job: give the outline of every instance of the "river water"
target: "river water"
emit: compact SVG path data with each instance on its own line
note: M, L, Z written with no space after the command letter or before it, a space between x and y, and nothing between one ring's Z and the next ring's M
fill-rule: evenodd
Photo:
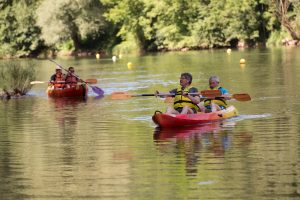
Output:
M108 59L97 60L93 58L77 59L56 59L64 67L74 66L78 75L83 78L95 78L99 81L95 86L102 88L105 92L105 96L98 99L91 89L87 100L54 99L48 98L45 92L46 84L35 84L27 97L0 102L0 199L6 200L15 199L184 199L300 199L300 100L300 49L290 48L279 49L261 49L233 51L229 56L225 50L161 53L139 57L125 55L115 63ZM219 75L222 85L232 93L248 93L253 98L250 102L229 101L239 110L240 116L223 122L188 129L166 130L159 130L152 121L151 117L156 110L164 111L168 105L163 99L151 97L134 97L122 100L111 100L111 92L121 91L134 94L151 93L157 90L166 92L178 86L179 78L181 72L189 72L193 74L193 84L201 90L207 88L207 80L210 75ZM47 81L54 71L56 65L46 60L36 60L38 81ZM245 65L238 64L241 58L247 59ZM132 62L133 68L127 68L127 62Z

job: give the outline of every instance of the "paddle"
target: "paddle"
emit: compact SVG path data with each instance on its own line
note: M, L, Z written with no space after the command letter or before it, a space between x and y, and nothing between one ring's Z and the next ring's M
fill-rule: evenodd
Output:
M176 95L173 93L168 93L150 94L130 94L127 92L114 92L111 94L111 98L114 99L127 99L133 97L150 96L160 96L173 97ZM197 95L201 94L201 95L206 97L209 98L220 96L221 94L219 90L204 90L206 91L202 91L199 93L188 93L191 95Z
M222 95L220 90L204 90L200 92L201 95L205 97L210 98L223 97L220 95ZM238 101L250 101L251 99L250 95L246 93L240 93L236 94L234 94L230 97Z
M75 74L73 74L75 77L81 80L90 87L92 88L93 92L94 92L100 96L101 96L105 93L104 92L101 88L94 86L89 85L88 82L86 82L81 79L80 78L80 77ZM62 67L62 66L55 61L51 59L47 59L50 61L54 63L62 69L67 72L69 71L65 69Z
M151 96L167 96L166 100L167 99L169 99L165 102L169 103L170 102L170 98L168 97L172 97L176 95L175 94L169 93L151 94L130 94L127 92L113 92L111 95L111 99L115 100L119 100L128 99L132 97ZM221 97L221 92L218 90L204 90L199 93L188 93L191 95L197 95L201 94L201 98L212 98ZM230 97L239 101L247 101L251 100L250 94L242 93L240 94L234 94Z
M31 81L30 83L31 85L38 84L47 83L51 83L48 81ZM97 79L87 79L84 81L90 84L96 84L97 83ZM56 83L65 83L67 84L72 82L70 82L66 83L67 82L63 81L59 81Z
M111 99L115 100L119 100L128 99L132 97L150 96L174 96L175 94L168 93L158 94L130 94L127 92L113 92L111 95Z
M84 81L88 83L91 84L96 84L97 83L97 79L88 79ZM30 84L37 84L50 83L49 81L31 81ZM65 83L65 81L59 81L56 83ZM69 81L68 83L70 83Z
M246 93L242 93L238 94L234 94L230 97L234 99L235 99L239 101L250 101L251 99L250 95Z

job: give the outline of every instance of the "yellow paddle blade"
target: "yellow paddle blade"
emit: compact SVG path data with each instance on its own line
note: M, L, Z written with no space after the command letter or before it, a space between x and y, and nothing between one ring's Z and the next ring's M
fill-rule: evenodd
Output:
M128 94L130 93L124 92L113 92L111 95L111 99L115 100L119 100L128 99L133 95Z
M245 93L240 93L242 94L233 94L232 97L233 98L239 101L250 101L251 99L250 95Z
M84 81L90 84L96 84L97 83L97 79L87 79Z
M219 97L222 95L220 90L204 90L199 93L202 95L202 96L210 98Z
M31 81L30 84L35 84L48 83L47 81Z

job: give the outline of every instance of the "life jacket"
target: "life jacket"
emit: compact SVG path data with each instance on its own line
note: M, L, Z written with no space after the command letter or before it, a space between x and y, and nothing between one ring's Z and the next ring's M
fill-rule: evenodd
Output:
M56 74L55 78L54 87L57 88L62 88L66 85L63 83L61 83L61 81L65 81L63 77L63 74L58 74L60 73Z
M210 103L214 103L222 107L227 108L228 106L225 98L223 97L217 97L214 99L205 99L204 102L204 106L208 106L212 104ZM219 87L218 90L221 90L222 88L223 87ZM210 88L209 88L208 90L214 90Z
M193 103L188 97L182 96L183 93L188 93L191 87L189 87L185 88L182 92L182 88L180 86L178 89L177 87L176 93L174 99L174 109L180 108L184 108L182 107L187 106L196 110L197 111L199 110L199 106L198 108L197 104Z
M66 80L65 78L66 84L68 84L70 86L76 86L78 81L77 79L78 78L72 75L67 75Z

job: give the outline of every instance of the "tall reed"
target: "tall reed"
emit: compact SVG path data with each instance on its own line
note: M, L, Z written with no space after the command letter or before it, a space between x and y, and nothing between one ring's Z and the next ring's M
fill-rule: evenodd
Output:
M15 95L19 94L20 95L24 95L30 90L32 86L30 83L31 81L35 80L36 74L35 66L34 62L9 61L7 62L0 63L0 89L11 94Z

